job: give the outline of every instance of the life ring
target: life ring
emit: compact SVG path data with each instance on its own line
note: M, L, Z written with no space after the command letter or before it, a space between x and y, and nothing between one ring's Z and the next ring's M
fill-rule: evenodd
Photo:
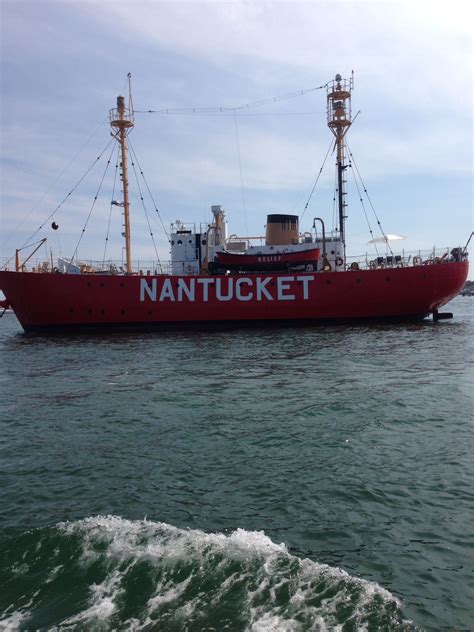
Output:
M343 259L340 257L336 257L335 261L335 265L338 266L344 265L343 264Z
M359 264L356 262L354 262L350 265L350 269L354 271L358 271L359 269Z
M413 259L413 265L420 265L422 263L422 259L421 256L415 256Z
M369 268L373 270L374 269L376 269L377 265L375 260L371 260L369 264Z

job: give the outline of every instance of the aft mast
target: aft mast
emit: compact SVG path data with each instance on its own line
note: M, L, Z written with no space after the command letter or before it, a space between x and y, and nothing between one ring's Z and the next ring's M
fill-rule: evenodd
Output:
M344 261L346 248L345 237L345 221L346 217L345 210L347 204L345 200L346 192L346 181L344 175L345 169L347 168L345 150L345 136L352 122L351 111L351 92L353 88L353 74L349 80L343 79L340 74L337 74L334 80L327 84L327 110L328 126L336 137L337 163L338 200L339 220L339 229L340 239L344 249Z
M121 176L123 196L123 201L117 204L123 208L124 231L122 234L124 238L125 261L126 273L132 274L131 241L128 181L127 150L127 137L128 133L134 126L134 116L131 98L131 73L128 74L129 94L129 108L125 107L125 97L121 96L117 96L117 108L110 110L110 124L112 128L116 129L115 136L121 147Z

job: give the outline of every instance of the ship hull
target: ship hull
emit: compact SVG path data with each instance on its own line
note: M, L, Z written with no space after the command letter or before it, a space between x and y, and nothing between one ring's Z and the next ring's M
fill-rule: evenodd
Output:
M206 327L237 324L244 325L332 322L371 319L420 319L436 312L462 289L468 274L468 262L464 261L410 267L323 273L266 273L223 276L128 276L95 274L69 275L64 274L0 272L0 286L25 331L30 332L76 330L92 330Z

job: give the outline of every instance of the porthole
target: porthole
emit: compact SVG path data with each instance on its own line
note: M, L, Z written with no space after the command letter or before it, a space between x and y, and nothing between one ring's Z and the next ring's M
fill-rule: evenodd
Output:
M204 238L201 243L204 247L206 245L206 241Z
M175 241L173 240L171 240L171 245L174 246L175 245Z
M182 240L178 240L177 243L177 245L182 245L183 241L182 243Z

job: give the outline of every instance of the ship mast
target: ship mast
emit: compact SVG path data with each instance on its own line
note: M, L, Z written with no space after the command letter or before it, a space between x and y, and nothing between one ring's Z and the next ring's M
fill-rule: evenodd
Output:
M110 124L112 128L116 129L115 136L121 147L121 173L120 173L122 184L123 200L116 205L123 207L123 226L124 230L122 234L124 238L125 261L126 273L132 274L131 241L128 182L127 149L127 137L129 130L133 128L134 124L134 116L131 98L131 92L130 85L131 73L128 74L129 94L129 108L125 107L125 97L121 96L117 96L117 107L110 111Z
M336 137L337 163L338 199L339 221L339 229L340 237L344 250L344 261L345 259L345 220L346 218L345 209L347 205L345 200L346 192L346 180L344 176L345 169L347 168L345 150L345 136L352 122L351 113L351 92L353 88L353 73L349 80L342 79L341 75L337 74L334 80L327 84L327 112L328 126Z

